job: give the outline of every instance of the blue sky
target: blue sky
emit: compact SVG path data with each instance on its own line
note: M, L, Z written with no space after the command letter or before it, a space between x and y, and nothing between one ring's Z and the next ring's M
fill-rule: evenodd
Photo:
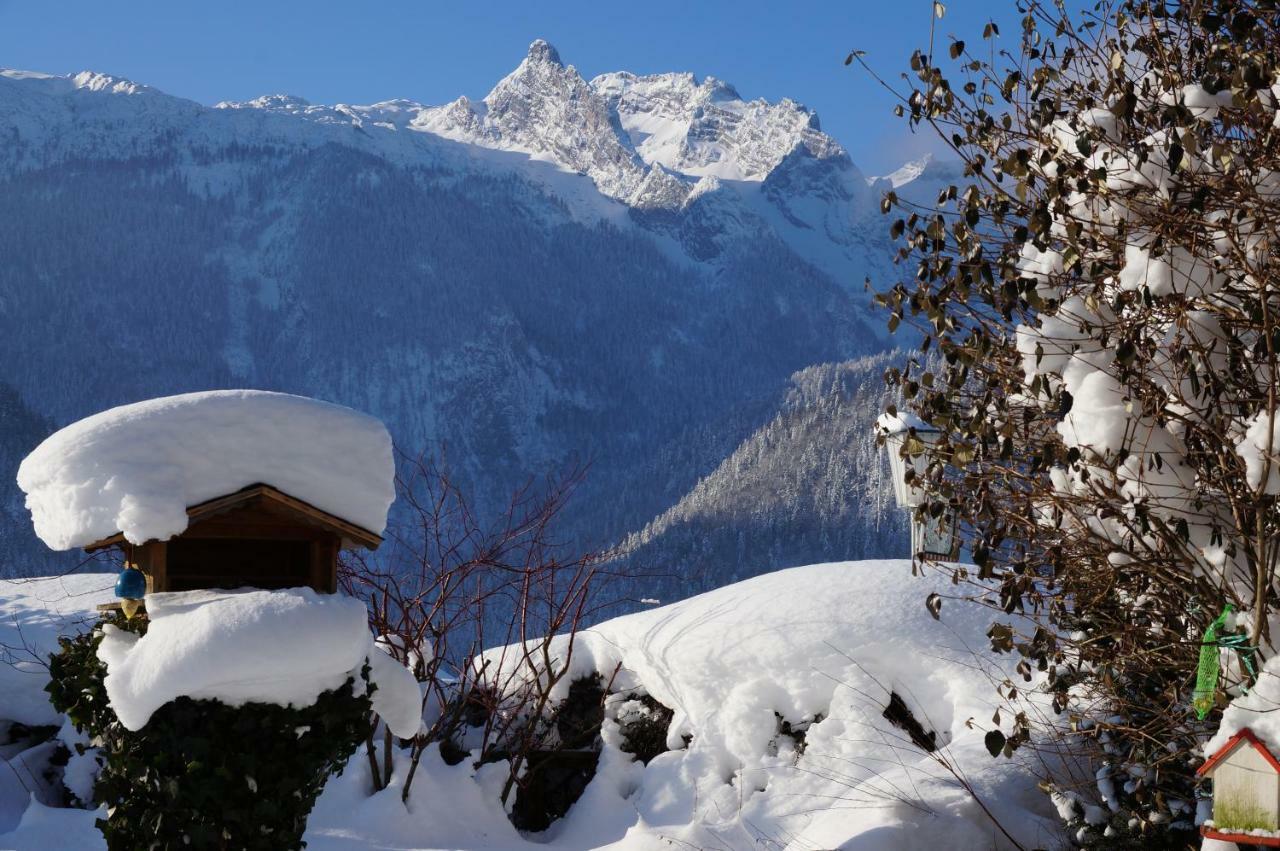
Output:
M892 102L866 74L841 64L851 47L868 50L868 62L890 77L905 68L912 48L927 43L932 0L854 0L843 2L757 2L753 0L644 0L640 2L496 2L275 0L202 2L187 0L127 0L123 3L77 0L0 0L0 66L61 74L88 69L117 74L205 104L278 92L299 95L317 103L367 103L399 96L435 105L462 95L478 98L517 64L534 38L546 38L588 78L604 71L690 71L731 81L744 97L793 98L818 111L823 127L842 142L865 173L884 173L937 144L922 135L913 137L891 113ZM996 12L1009 49L1014 47L1011 0L948 0L946 17L937 23L942 44L949 33L977 43L983 23Z

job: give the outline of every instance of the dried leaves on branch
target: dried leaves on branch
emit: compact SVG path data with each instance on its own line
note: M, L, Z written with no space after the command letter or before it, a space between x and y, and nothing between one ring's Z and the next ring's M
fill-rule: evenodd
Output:
M1016 49L1002 50L994 23L978 41L914 55L899 109L913 127L934 130L965 163L965 179L921 207L889 192L885 200L905 277L881 295L892 328L909 324L920 331L921 355L890 375L921 419L942 431L924 478L932 500L958 514L979 573L960 571L956 579L977 584L993 606L1030 617L1039 630L993 626L993 645L1047 671L1071 754L1091 757L1090 769L1057 777L1056 795L1069 799L1082 844L1191 842L1196 746L1205 729L1190 709L1201 632L1230 603L1243 612L1240 643L1271 652L1280 533L1277 401L1280 283L1273 263L1280 226L1280 13L1273 2L1105 2L1074 16L1056 3L1024 2ZM1248 676L1231 650L1223 686L1238 687ZM931 372L924 353L942 360Z

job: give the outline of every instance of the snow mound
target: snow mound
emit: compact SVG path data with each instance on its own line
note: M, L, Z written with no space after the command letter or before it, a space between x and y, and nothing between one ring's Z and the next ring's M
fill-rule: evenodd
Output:
M107 624L97 653L107 667L105 685L109 701L122 724L133 731L142 728L158 708L179 697L214 699L233 706L256 702L298 707L312 704L322 692L340 687L350 675L357 678L366 659L370 661L374 709L400 738L417 734L421 723L421 692L411 673L377 648L367 625L367 611L362 601L341 595L318 594L309 587L279 591L251 590L154 593L147 596L149 627L142 637Z
M913 575L909 561L868 561L807 566L764 575L666 606L608 621L580 634L572 649L570 674L557 685L564 692L573 679L599 672L618 694L646 693L675 712L666 738L670 750L643 766L609 750L618 728L605 723L606 750L596 782L567 818L558 835L582 834L607 796L602 784L628 800L648 830L696 847L752 847L767 837L788 848L1004 847L993 824L936 758L913 744L908 732L884 717L895 693L937 743L939 755L960 768L989 807L1030 846L1047 825L1032 813L1047 803L1034 787L1034 777L1018 760L992 759L982 742L998 703L994 686L1006 678L1021 681L1011 669L1017 659L991 657L985 635L993 614L974 603L948 598L937 621L929 615L924 599L932 590L953 598L957 589L942 577ZM484 655L499 670L520 655L508 647Z
M167 539L187 529L187 507L262 482L377 534L385 530L387 510L394 499L394 463L390 436L379 420L337 405L288 394L249 390L230 390L194 393L155 399L110 409L70 425L49 437L22 462L17 477L38 536L54 550L73 549L120 532L133 544Z
M596 776L566 817L540 836L523 836L513 828L497 798L507 768L502 763L449 765L433 747L423 755L406 805L401 798L409 764L408 752L397 750L391 785L372 796L367 753L356 752L343 775L331 778L309 821L306 842L312 851L354 851L370 848L512 851L657 851L674 848L855 848L864 851L1011 847L951 774L883 716L889 691L898 694L926 730L935 733L939 750L1024 847L1050 847L1058 835L1057 821L1022 754L992 760L982 740L995 710L994 685L1011 676L1015 658L989 656L985 632L993 614L953 597L957 590L942 577L913 575L908 561L869 561L793 568L731 585L688 600L608 621L581 634L574 648L572 676L618 670L601 734L604 743ZM52 809L23 798L11 810L16 832L0 835L0 848L102 851L91 811ZM254 678L269 684L282 659L294 656L292 668L317 674L325 636L276 636L265 613L234 645L236 655L252 652L243 670L226 665L235 680ZM0 610L29 624L60 619L50 606L79 611L97 598L86 577L83 589L54 579L31 583L0 583ZM672 749L644 765L622 750L620 720L628 713L629 695L646 692L676 712L667 737ZM206 607L199 645L183 652L207 665L224 666L212 599ZM379 692L390 691L355 608L333 617L374 663ZM160 620L191 617L186 608L156 595ZM931 590L945 595L938 622L929 615L923 600ZM0 619L0 640L16 642L15 626ZM782 732L778 716L803 733L803 742ZM347 648L333 648L346 657L332 669L359 657ZM167 676L188 676L187 665L177 664ZM31 676L37 694L44 679Z

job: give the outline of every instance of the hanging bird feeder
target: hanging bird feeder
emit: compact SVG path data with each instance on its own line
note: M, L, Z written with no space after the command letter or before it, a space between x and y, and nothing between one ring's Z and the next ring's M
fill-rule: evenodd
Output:
M121 599L121 607L127 618L131 619L140 608L147 591L147 582L146 575L129 561L118 576L115 585L115 595Z

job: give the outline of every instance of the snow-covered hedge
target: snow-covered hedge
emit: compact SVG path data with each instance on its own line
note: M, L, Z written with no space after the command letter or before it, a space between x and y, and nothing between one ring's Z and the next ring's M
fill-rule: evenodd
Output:
M180 698L161 707L140 730L129 730L111 711L104 682L106 671L95 650L104 638L100 630L63 640L62 651L51 660L50 694L55 708L67 713L75 727L100 747L103 766L94 789L94 801L107 806L107 817L97 821L110 851L133 851L138 848L301 849L307 818L330 773L340 772L367 732L370 709L368 667L336 688L322 692L310 705L298 708L259 703L235 707L210 699ZM130 630L130 625L120 621L116 629Z
M149 596L150 621L113 617L99 628L60 641L61 650L51 658L49 692L54 709L64 713L85 742L97 747L102 769L92 790L77 793L107 807L107 818L97 821L110 849L154 847L300 849L308 815L330 774L341 771L370 730L370 714L375 710L396 735L416 735L421 722L421 693L411 674L374 645L363 604L350 598L294 588L288 591L186 592ZM84 756L82 743L72 759Z

